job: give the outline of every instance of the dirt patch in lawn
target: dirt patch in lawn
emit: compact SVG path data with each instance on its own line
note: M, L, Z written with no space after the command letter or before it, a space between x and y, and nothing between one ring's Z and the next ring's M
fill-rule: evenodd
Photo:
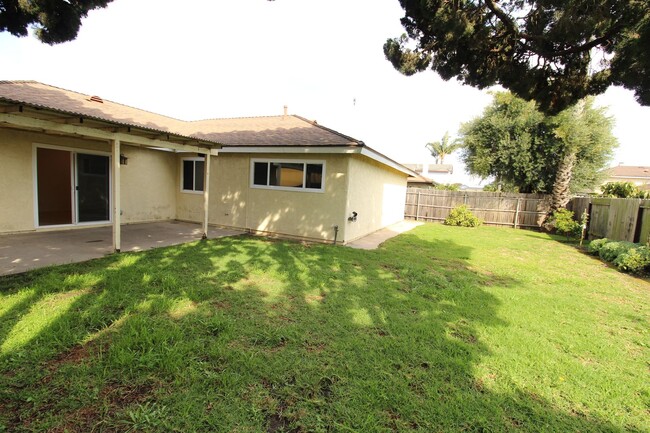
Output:
M128 406L146 401L153 394L155 387L151 384L138 384L134 385L118 384L108 384L101 390L97 404L85 406L69 413L65 414L65 422L53 429L47 431L50 433L77 432L82 433L94 431L101 425L101 432L115 433L124 431L124 426L112 426L104 422L110 420L116 414Z

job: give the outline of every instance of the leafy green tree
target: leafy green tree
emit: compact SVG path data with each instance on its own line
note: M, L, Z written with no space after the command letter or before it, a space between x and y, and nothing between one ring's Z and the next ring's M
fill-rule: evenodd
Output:
M29 27L34 25L36 35L39 40L50 45L68 41L75 39L81 25L81 19L86 17L90 10L106 7L112 0L0 0L0 31L6 31L15 36L27 36Z
M446 132L443 137L441 141L431 142L426 144L425 147L430 151L431 155L435 158L436 164L444 164L444 159L460 148L463 145L457 139L450 143L448 131Z
M460 132L464 145L462 159L470 173L486 178L492 176L504 184L516 185L521 193L555 193L553 210L564 207L568 198L568 192L592 188L599 184L602 170L610 160L617 143L611 132L612 119L606 116L603 108L594 108L591 98L557 116L547 116L537 110L534 102L528 102L508 92L494 93L494 102L485 109L482 116L462 125Z
M454 77L466 84L481 88L499 84L524 99L538 101L541 112L555 114L571 106L586 96L603 93L610 84L621 85L634 91L639 103L650 106L650 8L646 0L399 0L405 14L401 22L407 33L398 38L388 39L384 46L385 57L403 74L410 75L431 68L447 81Z

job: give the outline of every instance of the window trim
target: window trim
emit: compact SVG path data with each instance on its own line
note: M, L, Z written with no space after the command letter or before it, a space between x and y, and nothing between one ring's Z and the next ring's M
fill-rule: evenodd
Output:
M299 192L308 192L325 193L326 166L326 160L297 159L281 158L282 159L272 158L250 158L250 188L273 190ZM274 163L294 163L303 164L303 185L301 188L295 187L287 187L271 185L268 185L269 182L270 170L267 170L267 185L256 185L254 182L254 169L255 163L265 163L269 164ZM322 172L321 187L319 188L306 188L306 168L307 164L318 164L322 165Z
M193 194L204 194L205 188L204 184L204 190L200 190L191 189L193 190L184 189L184 161L191 161L195 162L199 161L204 162L204 178L205 176L205 158L197 157L182 157L180 164L180 174L179 178L180 182L180 191L184 193ZM197 177L193 176L193 189L196 183L196 178ZM196 164L193 163L194 171L194 175L196 172L195 168Z

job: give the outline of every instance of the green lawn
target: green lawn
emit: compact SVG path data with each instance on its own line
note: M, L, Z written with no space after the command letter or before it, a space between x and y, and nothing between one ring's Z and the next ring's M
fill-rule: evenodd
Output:
M596 432L650 431L650 283L623 274L547 235L528 231L486 227L467 229L428 224L391 240L374 252L325 245L312 245L247 237L219 239L138 253L115 255L86 263L58 267L0 279L0 431L23 432L157 431L162 432L496 432L507 431Z

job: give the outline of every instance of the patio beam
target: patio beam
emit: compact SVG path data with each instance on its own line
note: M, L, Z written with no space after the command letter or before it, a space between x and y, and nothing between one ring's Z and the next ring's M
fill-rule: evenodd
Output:
M84 122L84 118L79 116L75 116L77 117L64 117L53 119L48 119L48 121L57 123L68 124L83 124Z
M130 133L120 132L114 132L86 126L58 123L54 121L35 118L27 116L0 112L0 124L4 124L15 127L28 128L36 129L45 132L49 131L101 140L118 140L123 143L133 144L148 147L153 147L166 148L185 152L206 153L210 151L210 145L200 146L197 140L196 145L179 144L164 140L147 138L139 135L135 135L133 129ZM188 140L188 138L179 136L175 138L172 134L170 138L177 140Z
M210 153L205 153L204 174L204 184L203 205L204 209L203 228L203 234L202 239L207 239L208 235L209 206L209 196L210 174Z
M113 200L113 251L119 253L121 249L121 186L120 173L121 169L120 164L120 150L121 144L119 138L111 141L112 153L112 178Z

